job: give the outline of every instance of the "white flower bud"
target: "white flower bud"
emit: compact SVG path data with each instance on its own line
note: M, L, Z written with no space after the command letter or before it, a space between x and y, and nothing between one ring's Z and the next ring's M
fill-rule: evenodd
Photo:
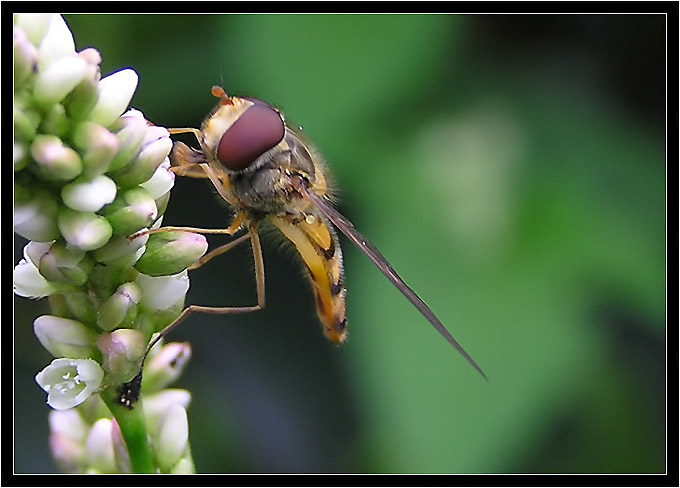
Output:
M144 118L138 110L130 110L119 119L122 128L116 133L119 145L118 151L109 167L109 172L117 172L127 167L137 156L141 150L147 126Z
M113 123L126 109L136 89L138 81L138 75L133 69L125 69L114 73L100 80L99 85L99 97L97 102L91 112L89 117L93 121L107 127Z
M34 331L41 344L55 357L65 357L78 359L92 357L95 351L95 343L97 339L97 333L82 323L69 319L48 315L44 315L34 320Z
M115 174L116 179L119 185L126 186L131 186L140 184L149 180L164 161L172 148L172 141L169 136L169 132L165 128L153 126L155 127L147 127L143 141L143 146L136 159Z
M55 199L47 192L41 190L36 192L27 200L15 202L14 209L14 232L32 241L45 242L54 240L59 237L59 231L56 223L56 219L59 205Z
M48 394L47 403L56 410L64 410L75 407L84 401L100 387L104 373L98 363L91 359L62 359L54 359L51 364L36 375L36 381Z
M189 391L182 389L177 389L169 388L160 391L147 394L144 397L144 415L150 431L155 431L157 427L158 422L168 407L170 405L177 404L187 409L191 401L191 395Z
M115 134L112 133L102 126L93 122L85 121L77 126L74 131L73 140L75 147L78 148L83 156L83 170L86 175L91 177L101 175L107 171L119 148L119 141Z
M115 293L105 301L101 305L97 313L97 324L102 330L109 331L119 327L129 327L133 323L136 316L136 306L139 302L141 298L141 292L136 284L132 283L125 283L119 287Z
M72 438L76 441L80 442L84 442L88 433L90 427L85 422L77 409L71 409L67 410L54 410L49 413L49 420L50 432L53 434L57 433L65 435Z
M62 235L69 244L81 250L86 251L97 249L106 244L112 235L112 228L106 218L89 212L79 212L69 209L64 208L60 209L57 222Z
M180 459L175 465L170 472L170 474L195 474L195 467L193 461L190 456L185 456Z
M34 98L40 105L47 106L62 101L75 87L84 77L87 71L87 64L85 60L76 56L71 56L59 59L49 65L46 69L39 71L33 89Z
M40 44L39 49L39 63L41 70L53 63L54 61L63 57L71 56L75 54L75 45L73 37L69 29L61 15L52 14L47 31Z
M170 169L170 162L167 157L156 170L151 178L140 185L148 191L155 200L158 199L170 191L174 185L175 179L175 174Z
M38 52L36 48L29 40L24 30L15 26L13 32L14 36L14 84L15 90L23 84L32 73L37 61Z
M38 268L42 276L52 282L62 282L78 286L82 286L87 280L93 266L92 260L85 256L85 252L76 249L68 248L63 241L58 241L53 243L49 250L40 257Z
M184 456L188 441L188 421L186 411L181 405L173 404L168 407L159 421L155 436L156 442L156 458L162 471L167 472L171 470L180 459Z
M78 176L82 170L82 162L78 153L69 147L64 146L60 138L53 135L37 135L31 144L30 151L32 156L42 177L50 181L71 180Z
M85 450L84 443L76 441L75 439L64 433L51 433L48 440L50 450L53 458L62 472L69 473L76 473L81 472L84 464ZM58 411L51 411L53 413Z
M166 310L184 298L189 288L189 279L186 270L182 272L171 276L151 277L140 273L136 279L136 283L140 288L142 292L142 298L141 303L146 309L155 310Z
M164 344L161 348L153 357L148 360L145 369L143 380L143 389L146 391L155 391L160 390L177 380L182 373L191 356L191 346L187 343L175 343Z
M99 473L117 473L117 469L114 456L114 451L112 433L112 421L107 418L103 418L96 421L92 427L85 444L86 459L90 468Z
M89 180L83 179L78 179L64 186L61 193L64 203L72 209L84 212L96 212L106 205L112 202L116 196L117 188L115 182L106 176L102 175Z
M209 247L204 235L187 232L164 232L151 235L147 243L145 252L135 266L138 271L150 276L164 276L176 274L186 269L203 255Z
M119 192L114 202L107 206L102 212L106 217L116 235L130 235L148 226L155 220L158 215L155 201L145 188L138 186L137 187Z
M109 242L104 246L94 251L94 260L111 266L132 267L143 254L149 235L145 234L131 240L126 236L113 236Z
M21 13L15 15L14 22L15 26L20 28L25 32L31 43L35 46L39 46L46 33L55 14L47 14Z

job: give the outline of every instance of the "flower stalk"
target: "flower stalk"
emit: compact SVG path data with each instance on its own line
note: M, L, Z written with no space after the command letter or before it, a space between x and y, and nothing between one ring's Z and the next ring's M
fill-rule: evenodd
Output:
M188 391L165 389L180 374L191 354L188 344L156 344L145 362L149 374L143 381L145 397L136 401L141 383L140 368L153 336L180 315L189 283L186 268L207 251L204 237L186 233L145 235L144 231L159 226L175 179L167 157L172 147L167 129L149 124L139 110L127 110L139 80L136 71L127 68L102 78L100 72L101 55L92 47L77 52L70 30L60 15L14 15L14 231L29 241L14 271L14 290L17 295L34 299L48 297L51 313L37 318L33 327L40 344L56 358L35 376L37 384L46 391L50 413L50 447L57 463L65 472L118 473L194 472L188 440ZM142 406L148 397L150 409Z

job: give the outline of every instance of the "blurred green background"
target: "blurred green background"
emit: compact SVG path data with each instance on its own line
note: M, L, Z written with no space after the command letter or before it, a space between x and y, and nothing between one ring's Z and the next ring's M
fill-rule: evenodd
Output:
M267 310L244 317L192 316L170 339L191 341L194 356L180 384L194 395L189 411L192 448L198 472L539 473L658 473L666 471L666 177L665 154L665 17L661 15L65 15L79 49L94 46L102 53L104 75L131 66L141 77L133 103L155 124L171 127L198 126L215 103L209 87L222 83L230 94L258 97L282 108L291 122L301 126L327 159L341 196L340 207L429 305L491 378L486 383L344 237L349 342L340 349L325 341L315 315L313 299L296 255L274 234L264 239L267 288ZM32 334L32 320L47 311L46 303L15 299L15 471L53 472L47 445L47 405L32 377L51 360ZM255 301L251 256L244 246L193 273L189 303L247 305ZM206 181L178 179L164 223L171 225L226 227L230 216ZM16 263L24 243L17 239Z

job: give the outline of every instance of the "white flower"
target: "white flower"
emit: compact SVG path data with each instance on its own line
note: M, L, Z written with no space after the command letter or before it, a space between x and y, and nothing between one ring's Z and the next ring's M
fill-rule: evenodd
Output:
M32 241L25 246L23 251L24 257L16 266L14 270L13 280L14 284L14 293L20 296L30 298L41 298L49 295L57 291L58 287L46 280L40 273L37 266L42 256L49 250L51 243L41 243Z
M47 403L56 410L64 410L75 407L84 401L100 387L104 374L103 370L98 363L91 359L71 359L64 358L52 360L54 361L35 376L36 381L48 394Z
M22 259L15 267L13 275L14 293L19 296L29 298L41 298L50 295L59 289L46 280L39 272L37 268L29 261Z

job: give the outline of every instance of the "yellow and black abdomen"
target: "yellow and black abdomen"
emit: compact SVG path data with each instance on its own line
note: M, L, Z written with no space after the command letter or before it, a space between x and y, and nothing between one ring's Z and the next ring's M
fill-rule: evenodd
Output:
M321 216L310 213L306 213L299 216L269 216L268 218L294 245L305 263L312 286L318 315L323 327L324 333L329 340L337 344L344 343L346 336L345 293L342 254L338 239L332 228Z

